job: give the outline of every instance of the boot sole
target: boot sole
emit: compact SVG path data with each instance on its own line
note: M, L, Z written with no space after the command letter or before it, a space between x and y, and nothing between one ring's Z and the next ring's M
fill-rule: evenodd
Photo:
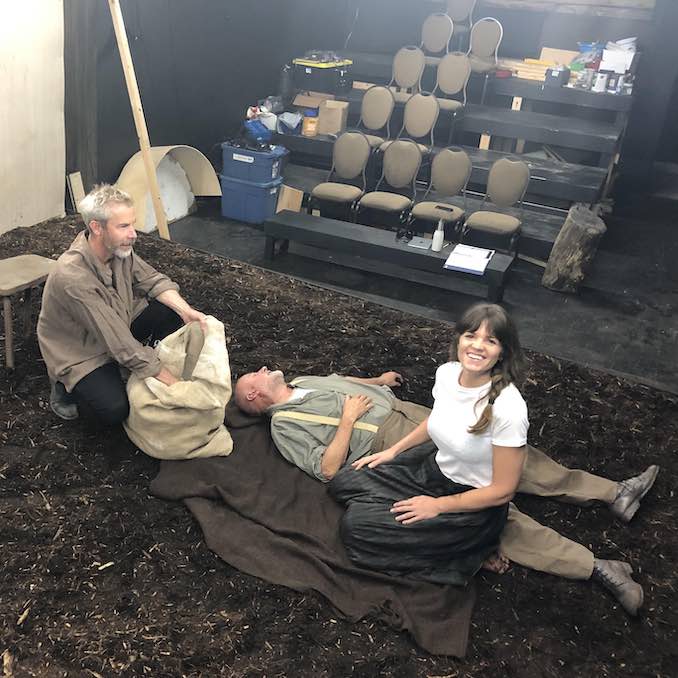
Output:
M67 416L62 413L58 412L50 403L50 408L53 413L59 418L65 421L71 421L75 420L79 418L79 413L77 413L71 416Z

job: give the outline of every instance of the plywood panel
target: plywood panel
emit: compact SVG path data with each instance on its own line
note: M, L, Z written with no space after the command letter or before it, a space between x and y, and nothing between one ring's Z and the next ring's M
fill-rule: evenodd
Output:
M23 0L19 2L0 2L0 233L18 226L28 226L49 218L62 215L64 210L65 170L63 28L63 0Z

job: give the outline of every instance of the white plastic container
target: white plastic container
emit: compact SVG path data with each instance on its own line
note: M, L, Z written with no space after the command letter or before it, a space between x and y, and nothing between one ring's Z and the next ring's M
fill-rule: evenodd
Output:
M445 233L444 232L444 222L441 218L438 223L438 226L436 230L433 235L432 244L431 249L436 252L440 252L443 246Z

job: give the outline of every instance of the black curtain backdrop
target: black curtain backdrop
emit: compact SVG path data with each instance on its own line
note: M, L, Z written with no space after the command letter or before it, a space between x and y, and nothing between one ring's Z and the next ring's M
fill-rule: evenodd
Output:
M358 9L360 13L347 48L352 50L392 54L403 44L419 43L421 25L426 16L444 5L431 0L212 0L120 0L152 145L181 144L194 145L218 165L217 145L237 131L247 106L270 94L277 93L280 70L286 61L310 48L342 49ZM86 190L97 181L115 181L126 161L139 149L108 5L104 0L65 0L66 143L68 172L81 170ZM500 52L506 56L538 56L542 45L573 49L575 40L604 40L639 35L649 67L642 74L648 81L642 92L644 114L634 116L626 162L636 170L654 159L671 101L670 92L678 70L677 40L665 38L670 25L678 25L678 2L658 0L658 20L651 22L492 8L480 0L474 18L493 15L502 21L505 35ZM660 77L666 86L658 88L655 79ZM656 124L648 125L648 111Z

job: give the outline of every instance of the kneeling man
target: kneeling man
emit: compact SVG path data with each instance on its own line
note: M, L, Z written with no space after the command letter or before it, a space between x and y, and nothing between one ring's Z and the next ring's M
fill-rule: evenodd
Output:
M154 377L169 385L178 380L163 367L151 346L186 323L193 321L205 322L204 314L192 308L178 293L178 285L146 263L132 250L136 239L134 205L128 194L110 185L99 185L78 205L86 227L59 258L45 285L37 331L39 344L52 385L49 403L56 414L65 420L78 417L78 404L105 425L120 424L128 416L129 406L121 370L134 373L143 378Z

